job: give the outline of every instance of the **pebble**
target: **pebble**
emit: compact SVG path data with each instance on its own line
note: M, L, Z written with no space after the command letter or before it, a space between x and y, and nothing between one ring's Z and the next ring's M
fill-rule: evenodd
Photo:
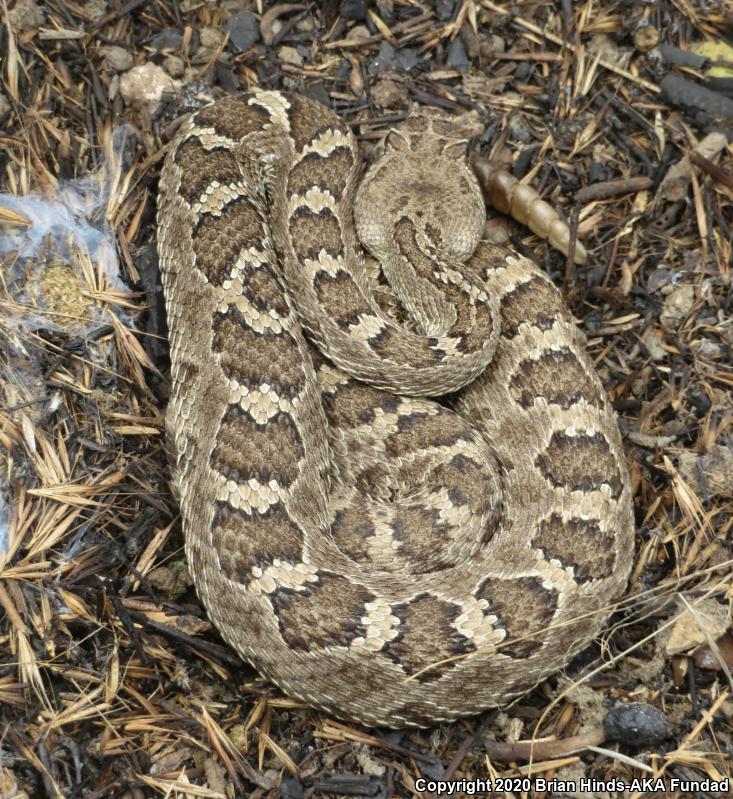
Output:
M227 23L226 29L229 34L229 48L236 53L244 52L260 40L260 33L259 22L253 13L249 11L243 10L234 14Z
M676 288L666 296L662 310L660 314L660 322L666 328L671 330L677 328L689 314L695 302L695 289L693 285L685 284Z
M395 48L384 40L381 44L380 49L377 55L373 57L368 67L368 71L370 75L375 75L384 70L389 70L393 68L395 64Z
M87 0L84 5L84 9L85 15L89 18L90 22L95 23L105 17L108 12L106 0Z
M398 50L396 54L396 59L399 66L406 71L412 71L418 64L420 60L420 56L416 48L408 47L403 47Z
M151 37L148 43L151 47L158 51L179 50L182 44L182 33L177 29L173 28L161 32Z
M376 105L381 108L401 108L407 105L409 98L409 93L404 85L388 79L384 79L377 82L372 91L372 97Z
M435 10L438 17L442 22L447 22L451 20L455 10L456 0L438 0L435 7Z
M304 789L302 783L297 778L291 777L284 780L281 784L277 794L277 799L303 799L304 795Z
M133 68L122 75L120 82L120 92L125 102L134 107L141 107L146 106L152 111L158 107L165 90L173 90L175 86L171 78L161 66L150 63L133 67Z
M304 62L303 57L296 48L288 45L280 47L277 53L279 61L283 63L298 67L302 66Z
M225 38L225 33L216 28L210 27L202 27L199 33L201 46L212 50L216 50L223 45Z
M672 278L670 271L663 267L657 267L649 276L647 280L647 290L650 292L655 292L670 283Z
M180 78L184 75L185 65L183 59L176 55L167 55L163 62L163 67L170 76L174 78Z
M127 49L117 46L104 47L104 65L109 69L118 72L125 72L133 67L134 61L133 55Z
M617 703L605 716L603 724L607 740L638 747L659 745L668 736L668 721L665 715L655 707L644 703Z
M649 328L642 336L642 340L645 348L652 360L657 361L664 361L668 356L668 352L663 348L664 340L653 328Z
M451 43L449 47L446 61L446 65L461 72L466 72L470 65L466 50L460 37L456 37Z
M45 18L45 12L32 0L17 0L13 8L7 12L7 20L10 27L15 33L36 29L43 25Z
M342 5L340 12L341 17L345 19L351 19L359 21L363 21L366 19L367 9L367 5L365 0L345 0Z

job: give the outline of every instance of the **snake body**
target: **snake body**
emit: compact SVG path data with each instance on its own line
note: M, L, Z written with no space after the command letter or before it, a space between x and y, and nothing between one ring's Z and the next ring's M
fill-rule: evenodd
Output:
M437 112L409 118L388 137L384 156L360 179L359 153L352 133L329 109L303 97L263 91L217 101L188 117L171 144L160 179L158 248L169 322L172 390L166 421L174 447L187 556L198 592L225 641L288 694L327 712L370 725L430 725L506 702L567 663L601 629L609 602L624 588L630 570L634 532L628 475L615 416L569 312L551 281L527 259L480 239L485 213L477 180L466 162L465 129ZM356 235L377 258L409 323L401 324L375 299Z

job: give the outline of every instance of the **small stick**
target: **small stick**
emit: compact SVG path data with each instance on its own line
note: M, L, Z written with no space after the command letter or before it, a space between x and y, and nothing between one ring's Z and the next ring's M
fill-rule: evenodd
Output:
M651 178L641 176L625 179L600 182L579 189L575 194L575 198L578 203L586 203L595 200L604 199L625 194L633 194L653 187L654 182Z

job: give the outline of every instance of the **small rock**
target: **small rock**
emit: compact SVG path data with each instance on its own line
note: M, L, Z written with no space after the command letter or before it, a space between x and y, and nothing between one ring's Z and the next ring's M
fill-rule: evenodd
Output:
M663 326L670 330L676 329L684 320L690 312L695 302L695 289L693 285L686 284L678 287L669 293L665 299L663 308L660 314L660 321Z
M133 55L127 49L117 46L104 47L104 65L109 69L118 72L125 72L133 67L134 61Z
M304 789L302 783L297 778L289 777L282 782L278 790L277 799L303 799L304 795Z
M510 134L511 140L515 142L522 143L528 141L531 137L531 135L524 125L521 119L518 115L511 115L507 124Z
M718 344L708 339L705 339L691 346L697 356L708 359L716 359L721 357L723 353L723 348Z
M369 29L364 25L356 25L352 28L351 28L348 34L348 38L351 40L362 39L366 39L371 35Z
M304 62L303 57L295 47L286 45L279 48L277 52L278 59L283 63L298 67L302 66Z
M647 290L650 292L655 292L670 283L672 278L670 271L663 267L659 267L650 274L647 280Z
M396 108L405 106L409 99L409 92L403 85L388 79L384 79L377 82L372 92L372 98L377 106L381 108Z
M105 17L108 12L106 0L87 0L84 4L84 12L92 23L95 23Z
M727 498L733 497L733 453L728 447L716 444L712 446L706 454L701 456L694 452L686 451L679 454L679 471L684 480L693 488L698 495L706 495Z
M715 640L724 634L730 624L730 619L727 607L710 598L700 600L689 606L680 602L680 608L684 609L675 622L664 649L668 656L685 653L705 643L710 639Z
M383 20L388 26L392 26L395 22L394 11L394 4L393 0L377 0L377 7L380 15Z
M655 330L650 328L643 334L642 339L644 346L652 360L657 361L662 361L666 359L668 355L667 351L663 348L663 339Z
M149 46L159 52L179 50L182 44L182 33L177 29L169 29L152 36L148 42Z
M39 28L45 22L45 12L32 0L17 0L13 8L7 12L7 19L11 29L16 33L18 33Z
M648 23L644 23L637 28L633 37L635 47L642 53L647 53L659 44L660 35L658 30Z
M340 12L341 18L362 21L366 19L367 9L367 5L365 0L345 0L342 5Z
M595 183L609 180L611 177L611 172L606 164L596 161L594 161L589 164L588 173L588 178L590 183Z
M408 47L403 47L398 50L396 54L396 59L399 66L404 70L408 72L412 71L418 64L420 60L420 56L416 48Z
M368 67L368 71L370 75L375 75L382 71L394 69L395 63L395 49L387 41L383 41L380 47L379 53L372 59Z
M488 60L498 54L506 52L506 42L502 37L496 34L494 34L487 37L483 34L479 43L479 53L481 57Z
M180 78L184 75L185 67L185 63L182 58L176 55L167 55L163 62L163 67L172 78Z
M124 100L130 105L136 107L148 106L151 110L155 110L160 103L163 93L167 90L172 90L176 87L173 81L163 68L151 63L134 67L123 75L120 81L120 92Z
M618 703L606 714L603 724L607 740L637 747L658 745L668 736L668 722L666 716L653 706L642 703Z
M225 38L225 33L218 29L211 27L204 27L200 29L200 45L213 51L219 48L223 45Z
M442 22L449 22L453 17L457 0L439 0L435 5L435 10L439 20Z
M226 28L229 34L229 46L232 51L236 53L244 52L257 42L260 38L259 22L253 13L243 10L236 13L229 19Z
M470 65L466 50L460 37L456 37L450 44L446 61L446 65L461 72L467 71Z

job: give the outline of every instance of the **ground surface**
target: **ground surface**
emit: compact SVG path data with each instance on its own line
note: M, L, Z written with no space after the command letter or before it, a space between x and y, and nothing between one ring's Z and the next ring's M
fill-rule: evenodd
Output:
M733 123L725 71L702 92L704 66L688 52L701 41L725 45L733 20L717 2L595 3L377 2L365 16L362 2L283 5L227 0L218 6L201 2L2 2L0 105L0 257L3 263L0 560L0 796L45 797L417 795L416 779L511 776L566 780L568 785L544 792L535 781L531 796L614 795L578 787L580 777L628 782L634 777L701 780L730 776L733 741L733 640L729 633L733 589L730 531L733 520L733 332L730 272L733 231ZM173 119L206 98L255 85L304 92L335 107L369 145L415 101L457 112L477 108L486 120L479 151L504 162L560 209L589 249L589 263L577 269L510 220L492 222L492 231L543 265L562 290L589 339L590 349L621 419L634 486L638 534L633 577L603 640L511 708L429 731L368 731L327 719L284 698L225 648L206 618L188 578L162 434L167 391L165 333L156 265L154 212L157 175ZM607 711L618 703L644 703L616 732ZM670 789L666 796L709 796L702 788ZM642 784L622 795L652 796ZM520 783L508 795L529 795Z

